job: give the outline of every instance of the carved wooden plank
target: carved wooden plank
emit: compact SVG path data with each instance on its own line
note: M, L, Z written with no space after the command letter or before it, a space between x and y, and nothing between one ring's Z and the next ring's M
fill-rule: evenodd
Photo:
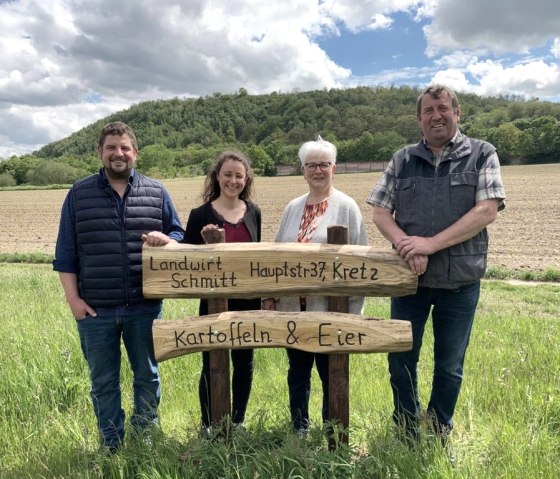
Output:
M328 353L333 352L362 353L407 351L411 349L412 343L411 325L408 321L378 319L365 316L330 312L289 312L267 311L231 311L202 317L192 317L176 320L156 320L153 324L154 347L157 360L161 361L191 353L224 349L287 347L308 351Z
M417 287L417 277L410 270L408 264L393 251L376 249L368 246L288 243L265 243L224 243L203 245L169 244L163 247L143 246L143 291L146 298L215 298L250 298L272 296L308 295L393 296L413 294Z

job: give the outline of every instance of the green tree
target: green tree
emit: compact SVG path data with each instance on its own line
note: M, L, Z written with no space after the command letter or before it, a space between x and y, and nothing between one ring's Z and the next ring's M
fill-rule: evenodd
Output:
M251 145L248 150L248 154L252 161L252 168L256 175L263 176L276 176L276 167L274 163L270 157L269 157L264 148L258 145Z
M138 155L137 166L138 170L156 178L171 178L175 176L174 153L161 144L156 144L147 146L140 150Z
M369 131L365 131L354 143L354 152L353 156L355 161L364 162L368 161L372 161L375 156L376 148L375 141L373 135Z
M337 149L337 163L345 163L351 161L353 161L353 157L355 148L355 140L343 140L336 143Z
M297 144L290 144L285 146L284 151L284 159L282 164L287 165L295 165L298 172L301 164L298 155L299 149L301 145Z
M278 115L273 115L266 119L258 128L256 135L256 142L259 143L263 142L266 138L271 136L275 131L281 131L281 117Z
M95 155L91 155L82 157L70 156L65 156L61 157L56 161L66 163L75 168L87 171L91 174L96 173L100 169L101 165L99 158Z
M496 147L502 164L509 164L513 158L519 157L519 144L522 132L511 123L507 123L499 126L499 127L490 129L488 136L488 140Z
M286 157L287 149L287 145L282 140L276 139L264 146L265 151L270 158L271 158L275 165L289 164L292 161Z
M16 186L17 182L10 172L5 172L0 174L0 187L9 187Z
M406 140L395 131L389 131L387 132L379 132L374 135L375 145L375 154L373 159L377 161L386 161L392 157L393 153L407 144Z
M537 140L539 149L544 159L548 159L554 156L557 152L555 145L556 145L559 134L560 124L553 116L547 115L549 116L542 116L535 119L535 124L534 128L538 131Z
M25 155L21 157L13 156L9 159L0 163L0 173L9 173L16 181L18 185L23 184L27 181L27 172L34 169L39 165L40 159L31 155Z
M415 114L410 114L406 115L402 115L397 118L393 129L401 135L405 140L407 144L410 144L418 142L422 136L421 130L419 126L417 118Z
M378 159L386 157L393 146L416 142L421 137L415 116L416 101L421 89L413 87L378 86L310 91L274 92L267 95L251 95L243 88L232 94L215 93L206 97L163 100L141 102L127 110L115 113L84 128L64 139L47 145L30 157L36 158L61 159L77 169L84 167L92 172L99 168L99 163L92 160L101 128L108 122L120 120L129 124L137 134L140 150L159 144L173 153L173 169L165 162L153 161L150 166L139 163L139 168L165 176L175 176L179 170L184 171L186 166L198 166L206 158L214 157L216 149L232 148L243 150L254 144L263 146L274 163L295 163L297 159L293 152L305 141L313 139L318 133L325 138L333 136L341 150L340 161L368 158L371 142L365 132L369 132L375 140L375 154ZM524 156L532 161L558 161L558 128L556 123L541 118L560 120L560 103L529 100L514 96L481 97L474 94L460 93L462 130L470 136L483 139L498 138L502 142L500 148L504 155L509 155L501 135L509 130L500 130L501 126L510 123L522 132L520 147ZM25 182L26 172L36 166L31 164L31 158L27 158L19 165L12 164L9 171L19 184ZM285 145L282 155L279 148L267 146L277 140ZM184 153L195 145L196 154ZM8 170L3 165L0 174Z
M558 131L559 126L557 120L552 116L541 116L529 119L519 119L512 123L521 130L519 145L520 154L531 162L540 162L559 158L554 156L558 153L558 148L560 141Z
M509 114L508 110L504 108L496 108L488 112L482 112L476 115L476 119L479 124L485 127L497 127L502 124L506 123L510 121Z
M212 159L208 158L205 158L200 164L204 175L208 175L208 174L211 170L213 166L214 162Z
M550 151L551 161L560 159L560 120L556 127L551 130L548 140L550 143Z
M83 177L87 176L87 172L81 169L75 168L65 163L62 163L50 160L42 160L36 169L27 171L27 182L36 186L43 186L55 184L70 184Z

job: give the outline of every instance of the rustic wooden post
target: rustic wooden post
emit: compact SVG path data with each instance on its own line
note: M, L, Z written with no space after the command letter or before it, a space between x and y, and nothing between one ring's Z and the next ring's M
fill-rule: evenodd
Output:
M328 390L329 399L328 410L328 417L329 421L336 421L343 429L341 435L337 437L336 429L329 430L329 450L336 449L338 443L348 444L349 412L349 355L346 353L339 353L335 354L331 353L329 357L328 365L329 369ZM327 228L327 242L330 244L348 244L348 227L343 225L332 225ZM348 296L328 296L328 310L332 312L349 313L349 300Z
M208 389L210 408L210 419L213 426L221 424L225 429L226 437L228 432L227 429L230 421L223 421L224 417L231 415L230 383L229 362L229 349L223 349L209 352L209 366L210 372ZM216 314L228 311L228 300L225 298L215 298L213 299L208 299L208 314ZM225 230L220 228L219 229L204 231L203 236L207 244L220 243L225 242Z

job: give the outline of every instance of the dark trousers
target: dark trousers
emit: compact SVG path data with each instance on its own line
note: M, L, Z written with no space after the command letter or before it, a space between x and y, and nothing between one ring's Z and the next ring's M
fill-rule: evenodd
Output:
M253 372L253 349L240 349L231 351L231 358L233 370L232 381L232 423L241 423L244 421L252 384ZM208 352L202 352L203 366L199 384L199 397L201 408L201 419L203 427L209 427L212 421L210 407L210 364Z
M289 390L289 400L292 424L295 430L306 429L309 427L309 413L308 409L311 386L311 374L314 362L315 363L321 380L323 394L322 417L324 423L328 420L328 375L329 354L314 353L293 349L286 349L289 362L287 379Z
M392 298L391 307L391 318L410 321L412 326L413 346L411 351L388 354L389 369L394 402L393 420L397 423L405 426L410 430L415 429L421 410L418 391L417 369L425 326L431 311L434 339L434 364L431 395L428 404L427 411L438 431L442 432L451 430L453 426L452 418L462 384L464 360L470 337L480 290L480 281L451 290L420 287L414 295Z

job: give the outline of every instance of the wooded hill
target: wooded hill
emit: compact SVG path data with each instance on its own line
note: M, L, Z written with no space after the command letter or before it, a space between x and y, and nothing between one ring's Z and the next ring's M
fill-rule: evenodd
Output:
M420 132L416 117L416 101L421 89L404 86L400 87L363 87L314 91L250 95L244 88L233 94L215 94L205 97L150 101L140 103L88 126L64 139L47 145L31 155L15 157L0 163L0 183L30 184L67 183L99 168L99 162L95 154L99 133L104 124L120 119L132 126L138 137L140 153L137 165L139 170L155 177L165 178L203 174L219 152L227 148L239 149L250 155L256 174L275 175L278 165L297 163L297 150L302 143L320 134L338 146L338 162L387 161L396 149L419 140ZM459 94L462 111L460 127L465 134L490 141L497 147L502 164L552 162L560 160L560 104L512 96L484 97L472 94Z

